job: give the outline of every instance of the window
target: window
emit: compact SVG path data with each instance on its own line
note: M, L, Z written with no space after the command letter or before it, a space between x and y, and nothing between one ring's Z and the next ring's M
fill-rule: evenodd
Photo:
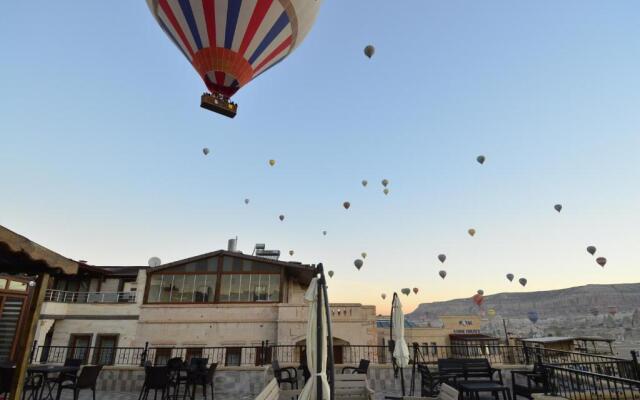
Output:
M83 365L89 362L88 361L91 343L91 335L85 334L72 334L70 337L69 351L67 355L67 359L78 359L82 360Z
M14 291L18 291L23 292L27 291L27 283L19 281L11 280L10 282L9 280L8 290Z
M166 365L171 356L172 349L170 348L156 348L155 351L154 365L158 366L162 366Z
M118 337L117 335L98 335L96 342L96 347L94 351L93 364L100 365L113 365L115 360Z
M213 302L216 288L217 275L207 274L206 275L194 274L180 275L158 274L151 276L147 301L149 303L192 303Z
M6 289L5 288L7 284L7 279L3 278L0 278L0 290Z
M220 302L278 302L280 299L280 274L223 274L220 289Z
M226 348L225 361L225 366L240 366L241 364L241 354L242 348L238 347L228 347L230 348Z

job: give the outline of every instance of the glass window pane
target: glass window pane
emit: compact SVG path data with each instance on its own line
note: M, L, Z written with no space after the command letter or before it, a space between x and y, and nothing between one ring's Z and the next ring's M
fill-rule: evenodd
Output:
M250 284L252 280L252 275L248 274L244 274L246 275L238 275L241 277L240 288L240 297L239 301L245 302L249 302L252 301L251 298Z
M160 301L161 303L165 303L170 302L171 296L171 292L173 281L173 275L162 275L162 289L160 295Z
M265 301L267 298L267 293L268 287L266 286L267 282L267 275L255 275L254 279L256 283L253 290L253 301L259 302L260 301Z
M208 259L207 270L209 272L217 272L218 270L218 257L213 257Z
M184 275L184 283L182 297L182 303L190 303L194 302L195 279L198 275Z
M268 301L271 301L276 302L280 300L280 275L268 275L269 279L269 284Z
M221 282L219 300L222 302L226 302L230 301L230 295L231 287L232 275L222 275L222 280Z
M158 302L159 300L161 288L162 278L163 275L152 275L150 278L149 292L147 300L149 302Z
M185 275L174 275L173 284L171 294L171 302L181 302L183 287Z
M233 260L231 257L224 257L223 262L223 272L232 272Z
M9 285L8 289L10 290L19 291L26 291L27 289L27 283L22 282L18 281L9 281Z
M217 277L216 275L207 275L206 284L206 296L204 301L207 302L214 302L216 289Z
M242 272L250 272L252 271L253 261L251 260L244 260L243 258L242 263Z
M240 286L242 275L234 275L236 274L232 275L231 288L230 301L239 301L240 299Z
M0 290L5 289L7 283L7 279L1 278L0 279Z

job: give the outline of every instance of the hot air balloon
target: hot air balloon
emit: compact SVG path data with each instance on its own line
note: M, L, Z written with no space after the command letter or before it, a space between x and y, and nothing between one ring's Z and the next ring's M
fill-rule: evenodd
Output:
M362 184L363 187L366 187L368 183L368 181L366 180L362 180L361 184Z
M521 278L520 277L519 282L523 287L525 287L527 283L527 279L525 278Z
M404 288L400 290L402 291L401 292L407 296L411 293L411 289L409 288Z
M493 317L497 314L496 313L495 309L491 308L487 310L487 315L492 318Z
M594 307L593 309L592 307L590 311L593 316L598 316L599 314L599 309Z
M486 157L483 155L478 155L476 159L478 163L482 164L481 165L485 163Z
M245 204L249 204L250 200L249 198L245 198L244 201Z
M484 291L481 289L480 288L477 292L477 294L482 295L484 295Z
M591 245L587 247L587 252L592 255L594 255L595 254L597 250L596 247Z
M359 259L356 259L354 262L355 267L359 270L360 270L363 265L363 260Z
M385 297L387 297L385 293L381 293L381 297L383 300L387 298Z
M539 317L537 312L535 311L529 311L527 314L528 319L534 324L538 321Z
M415 287L413 289L414 294L415 294L417 295L419 291L419 288Z
M386 189L383 189L383 193L386 195L390 194L389 193L389 189L388 188L384 188Z
M508 273L506 276L509 281L512 282L514 278L514 275L512 273Z
M606 265L607 261L608 260L604 257L598 257L596 260L597 263L602 267L604 267Z
M557 212L561 212L563 206L560 204L556 204L555 203L554 208Z
M608 312L611 316L615 316L616 315L618 311L618 307L616 306L608 306L607 310Z
M468 230L468 234L472 237L476 234L476 230L472 228L471 228L469 229Z
M351 203L347 201L343 203L343 207L347 210L349 209L351 204L349 204Z
M472 297L472 301L479 307L481 306L484 301L484 296L478 293L477 293Z
M329 277L332 278L334 274L334 271L330 270L328 272Z
M447 272L444 270L440 270L438 274L439 274L439 275L443 280L447 276Z
M322 1L305 1L297 0L275 1L258 1L214 0L202 1L168 0L146 0L151 12L162 29L192 65L202 79L211 94L205 93L201 99L201 107L233 118L237 111L237 105L229 100L238 90L259 75L284 59L300 45L313 26Z
M321 232L324 234L322 235L326 236L327 235L327 231L325 230Z
M369 58L370 58L374 55L375 51L375 49L373 45L367 45L364 49L364 54Z
M284 215L280 215L279 218L280 221L282 221L286 218L285 217Z
M202 151L205 156L208 155L210 151L209 148L206 147L202 149Z
M366 259L367 255L367 254L366 252L362 252L361 255L363 259Z
M442 263L444 263L446 259L446 255L444 254L439 254L438 256L438 260Z
M383 179L381 182L384 187L387 187L389 183L390 182L386 179Z
M268 161L269 165L273 167L276 164L276 160L272 159L271 159Z
M290 256L293 256L294 254L294 250L290 250L289 252Z

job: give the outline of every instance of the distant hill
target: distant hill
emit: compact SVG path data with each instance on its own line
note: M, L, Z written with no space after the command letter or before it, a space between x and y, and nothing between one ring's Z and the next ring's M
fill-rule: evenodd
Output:
M589 285L556 290L519 293L502 293L485 296L484 309L494 308L499 316L507 318L525 318L528 311L533 310L537 311L541 319L569 317L580 315L590 315L592 309L597 308L601 315L607 313L608 306L618 306L618 312L631 312L640 306L640 283L627 284ZM448 315L477 313L477 308L469 298L446 301L420 304L414 311L405 316L411 320L418 320L433 319L440 315Z

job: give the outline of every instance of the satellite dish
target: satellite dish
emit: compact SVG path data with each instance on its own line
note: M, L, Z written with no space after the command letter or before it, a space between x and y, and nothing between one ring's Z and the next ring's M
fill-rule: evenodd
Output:
M148 266L152 268L160 266L161 264L162 263L160 258L156 257L151 257L148 261Z

